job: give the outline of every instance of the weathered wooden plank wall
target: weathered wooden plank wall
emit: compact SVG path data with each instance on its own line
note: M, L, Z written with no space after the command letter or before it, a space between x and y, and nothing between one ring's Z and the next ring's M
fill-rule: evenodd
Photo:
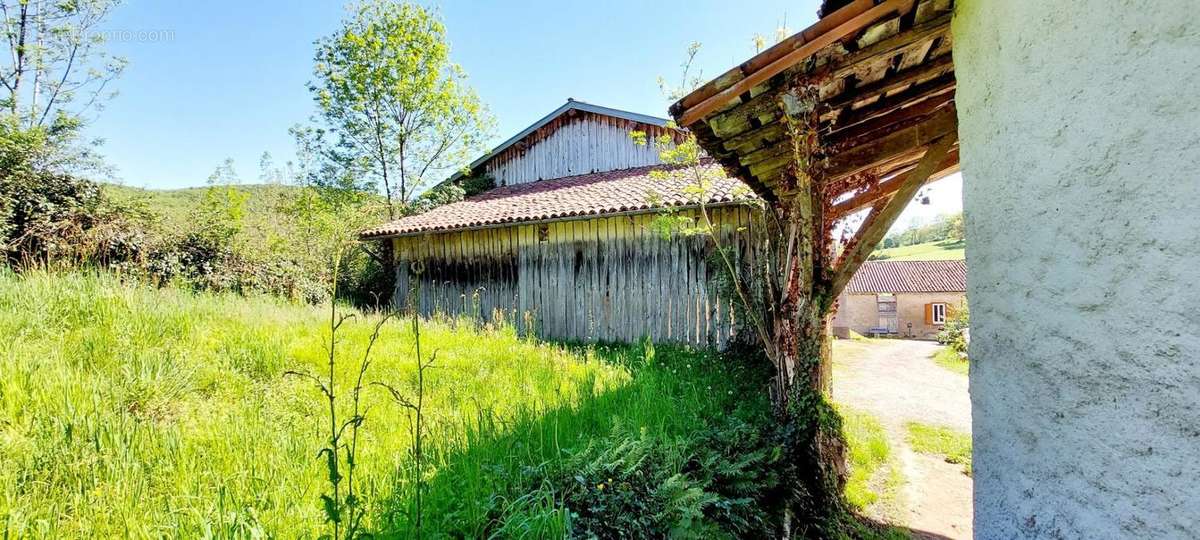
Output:
M653 144L638 145L630 137L630 131L637 129L644 130L651 139L667 131L662 127L644 125L613 117L575 111L545 126L532 138L509 148L487 161L484 168L495 180L497 185L511 185L576 175L660 164L659 152Z
M686 236L674 231L668 239L652 226L655 214L640 214L395 238L399 272L395 300L398 306L408 305L411 287L409 263L420 260L424 265L419 297L412 300L424 315L470 316L490 321L502 316L523 332L532 331L543 338L580 341L634 341L647 337L657 341L724 348L736 329L733 302L713 278L724 272L706 235ZM723 244L732 248L740 266L753 258L752 234L760 221L755 210L740 205L709 209ZM681 214L698 219L697 210L686 210Z

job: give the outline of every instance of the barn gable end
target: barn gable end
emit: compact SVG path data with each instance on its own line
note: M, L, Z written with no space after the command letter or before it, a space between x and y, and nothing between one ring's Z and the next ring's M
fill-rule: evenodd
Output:
M723 349L738 332L731 297L711 278L722 270L712 263L715 246L707 237L656 227L657 214L668 209L684 220L701 221L700 212L705 212L722 244L733 249L739 261L751 259L757 244L751 238L762 218L756 206L744 203L755 198L741 181L725 176L717 164L704 163L712 186L702 195L695 194L688 178L654 175L663 168L654 145L637 145L630 135L636 130L653 139L666 134L681 140L685 135L666 120L571 100L471 164L469 171L446 180L453 183L464 175L491 174L497 186L471 197L361 231L363 240L391 240L397 271L394 305L411 307L425 316L445 315L512 324L519 332L568 341L633 341L647 339Z
M670 127L666 119L603 107L571 99L563 105L472 163L470 169L473 175L487 174L494 178L497 186L515 185L543 180L662 164L653 145L637 145L629 135L634 131L642 131L652 138L667 133L678 136L680 132Z

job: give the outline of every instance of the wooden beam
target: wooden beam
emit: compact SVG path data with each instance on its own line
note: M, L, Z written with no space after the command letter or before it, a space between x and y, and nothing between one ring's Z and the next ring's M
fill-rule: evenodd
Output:
M897 111L910 109L918 105L922 105L935 98L945 100L948 93L952 99L956 86L956 81L952 73L920 84L916 84L903 91L881 98L875 102L857 109L840 111L834 120L830 121L827 127L828 132L837 132L871 120L893 114Z
M951 132L934 141L916 168L902 180L899 188L889 201L873 211L868 223L864 223L834 271L830 292L830 298L836 298L902 212L928 178L936 172L957 140L957 132Z
M928 121L929 117L955 98L953 91L935 95L913 102L908 106L891 110L890 113L874 117L868 120L847 126L831 125L831 131L823 133L822 140L830 152L837 152L873 141L889 133Z
M877 3L873 0L855 0L855 1L819 19L807 28L770 47L746 61L734 67L685 96L670 107L670 113L677 118L683 111L692 107L745 77L747 73L753 72L770 63L814 37L825 33L873 7Z
M831 220L835 221L873 205L878 201L894 194L900 187L904 179L903 175L916 168L916 164L905 167L896 173L889 180L880 183L848 199L833 204L831 208ZM929 177L925 183L926 185L941 179L957 171L959 164L958 150L951 150L941 164L939 170Z
M930 60L908 69L883 78L877 81L847 90L844 94L829 100L822 104L822 110L835 111L849 107L860 101L867 99L877 94L882 94L899 90L906 86L953 71L954 67L952 55L944 55L935 59Z
M950 32L950 15L948 14L931 21L914 26L895 35L863 48L848 55L837 62L831 73L831 78L840 79L857 72L867 63L897 55L919 42L933 40Z
M914 0L888 0L850 18L843 23L826 32L807 38L800 34L803 39L796 42L795 49L761 68L751 72L731 86L682 111L678 116L679 124L685 127L691 125L752 88L766 81L775 75L806 59L822 49L859 31L890 14L904 14L912 9ZM863 2L857 2L829 16L838 17L843 10L862 10Z
M831 180L877 166L915 152L940 138L957 130L957 119L954 107L952 103L921 122L875 138L866 143L839 152L828 157L823 173L826 179Z

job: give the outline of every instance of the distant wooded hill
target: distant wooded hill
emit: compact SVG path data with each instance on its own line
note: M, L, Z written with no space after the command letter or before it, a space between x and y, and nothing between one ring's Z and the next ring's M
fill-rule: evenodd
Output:
M199 187L163 190L139 188L113 184L104 184L103 189L113 200L135 204L155 217L161 233L188 232L195 224L194 215L203 203L208 187ZM246 232L254 236L264 236L269 233L279 232L279 227L287 221L283 219L282 209L299 188L295 186L279 184L251 184L231 186L234 190L246 195L244 224Z
M881 248L872 253L870 260L898 260L902 261L921 260L960 260L965 259L965 240L945 240L885 249Z
M910 227L898 233L889 234L872 254L870 260L957 260L964 259L966 242L965 237L963 213L941 215L932 223Z

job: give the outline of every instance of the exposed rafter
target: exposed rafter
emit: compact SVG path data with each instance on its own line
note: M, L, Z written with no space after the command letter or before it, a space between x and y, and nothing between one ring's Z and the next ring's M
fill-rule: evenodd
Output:
M901 179L898 188L886 203L877 203L870 216L857 233L835 265L831 288L831 293L834 297L839 294L851 278L902 212L909 202L932 175L938 171L957 140L957 131L954 130L933 142L915 169Z
M830 204L829 220L836 221L870 206L882 199L887 198L894 194L901 186L904 174L916 168L916 164L906 167L897 173L892 174L892 177L846 199ZM958 168L958 151L955 149L950 151L942 163L939 170L926 180L926 184L934 182L956 172Z

